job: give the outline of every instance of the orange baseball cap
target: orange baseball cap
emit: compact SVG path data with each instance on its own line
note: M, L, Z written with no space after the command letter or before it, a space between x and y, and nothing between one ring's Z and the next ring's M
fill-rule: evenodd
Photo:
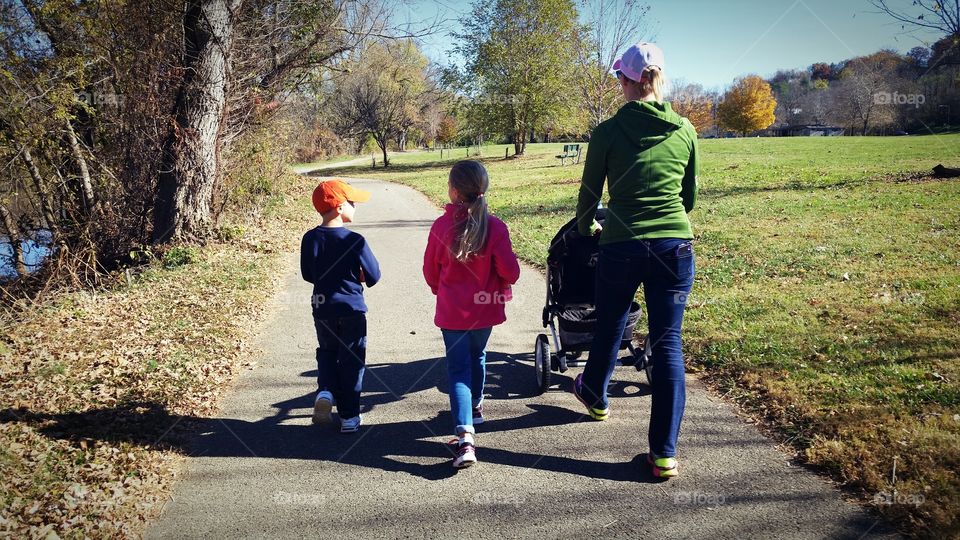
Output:
M338 179L321 182L314 190L312 196L312 201L315 208L319 213L323 214L332 210L344 202L348 201L355 202L365 202L369 200L371 194L369 192L357 189Z

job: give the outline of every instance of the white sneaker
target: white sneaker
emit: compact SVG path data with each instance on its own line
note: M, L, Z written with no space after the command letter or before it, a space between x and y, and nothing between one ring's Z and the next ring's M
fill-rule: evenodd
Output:
M475 453L475 446L468 442L466 442L458 445L455 458L452 464L454 468L465 468L469 467L477 462L477 459Z
M326 424L332 422L331 412L333 405L333 397L331 392L325 390L318 392L317 396L316 396L312 420L313 424Z
M362 422L362 414L352 418L345 419L341 419L341 433L354 433L358 431L360 426Z

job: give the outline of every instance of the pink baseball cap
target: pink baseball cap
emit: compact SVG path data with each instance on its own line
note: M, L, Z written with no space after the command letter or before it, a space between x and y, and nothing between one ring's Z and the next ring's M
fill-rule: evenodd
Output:
M620 58L613 63L613 70L622 72L628 78L635 81L639 81L644 70L650 67L664 68L664 56L662 50L654 44L645 42L641 42L634 45L627 49Z

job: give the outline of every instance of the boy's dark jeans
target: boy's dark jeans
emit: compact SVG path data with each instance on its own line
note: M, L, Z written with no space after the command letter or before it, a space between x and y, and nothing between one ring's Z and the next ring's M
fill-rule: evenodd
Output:
M317 381L319 390L329 390L336 401L337 411L342 420L358 416L360 412L360 396L365 368L366 340L366 320L364 312L347 316L336 318L314 318L318 341L316 356L318 371Z
M681 333L684 310L694 279L694 258L691 241L679 239L655 239L651 240L635 240L601 245L596 274L596 302L597 324L593 342L583 376L583 398L598 407L607 408L607 387L612 376L630 306L641 283L648 317L649 337L652 346L653 370L651 416L648 435L650 450L659 457L673 457L685 404L684 360L681 350Z

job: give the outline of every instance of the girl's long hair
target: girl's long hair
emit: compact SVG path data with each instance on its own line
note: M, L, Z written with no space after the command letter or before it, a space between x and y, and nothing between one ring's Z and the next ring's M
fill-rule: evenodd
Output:
M462 160L455 163L450 171L449 178L450 185L456 189L463 199L463 203L467 211L465 219L457 224L457 232L454 243L451 247L454 257L461 262L467 261L470 257L483 249L487 238L488 230L488 211L485 194L489 186L489 181L487 171L480 162L472 160Z

